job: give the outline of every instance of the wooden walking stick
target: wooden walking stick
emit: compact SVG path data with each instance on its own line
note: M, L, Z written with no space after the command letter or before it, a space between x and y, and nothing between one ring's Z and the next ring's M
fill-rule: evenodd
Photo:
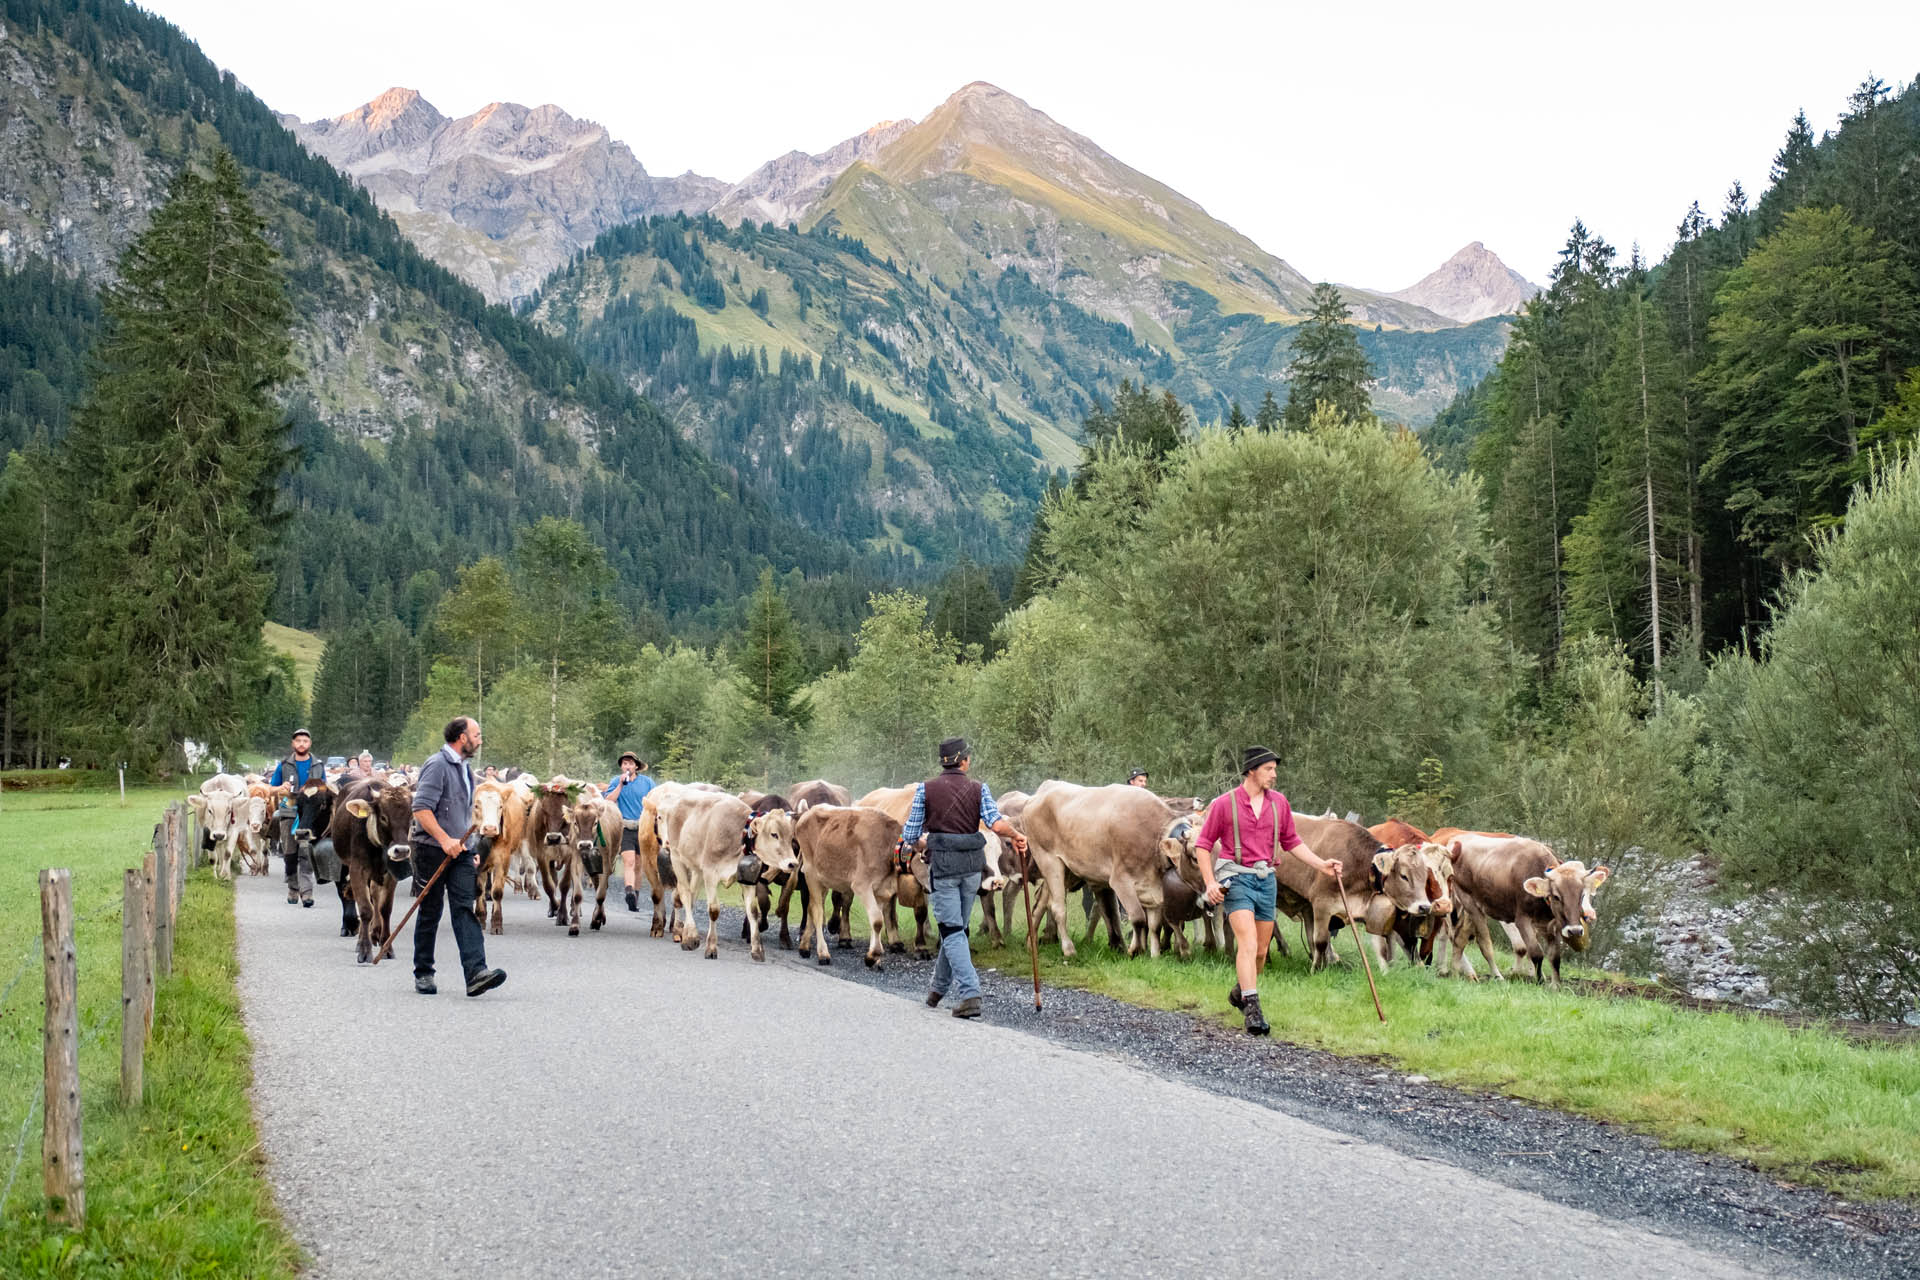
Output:
M390 953L395 937L411 918L424 899L455 859L443 854L442 863L422 887L421 895L414 897L399 923L391 928L381 947L374 955L372 962L375 966ZM458 856L466 856L465 850Z
M1360 955L1379 1021L1384 1024L1386 1020L1368 960L1365 953L1367 949L1358 936L1365 931L1364 923L1357 920L1353 914L1345 892L1343 876L1339 874L1339 864L1336 864L1336 883L1340 891L1343 908L1347 915L1348 925L1356 940L1356 948Z
M1021 869L1023 897L1027 921L1027 939L1033 976L1034 998L1034 1008L1036 1012L1042 1011L1042 1000L1038 966L1036 929L1031 900L1030 879L1026 854L1016 845L1016 852Z

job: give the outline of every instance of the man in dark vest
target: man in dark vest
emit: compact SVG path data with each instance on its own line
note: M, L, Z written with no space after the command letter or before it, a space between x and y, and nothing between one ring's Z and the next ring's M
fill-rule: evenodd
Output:
M916 786L902 840L904 844L916 844L925 832L932 912L939 927L940 945L926 1005L933 1008L950 993L958 999L952 1016L973 1019L981 1014L980 983L971 959L968 928L985 870L983 823L1025 855L1026 841L999 812L986 785L969 778L970 751L964 738L951 738L939 744L940 775Z
M297 803L291 796L282 803L274 821L283 860L288 904L299 903L308 908L312 908L315 879L310 846L302 846L294 838ZM270 787L288 786L295 795L311 782L325 783L324 765L311 753L311 736L307 728L297 728L292 735L289 755L279 762L266 780Z

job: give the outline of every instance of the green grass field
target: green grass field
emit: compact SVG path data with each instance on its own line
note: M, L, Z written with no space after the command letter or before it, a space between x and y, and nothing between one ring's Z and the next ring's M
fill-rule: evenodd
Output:
M1451 1085L1500 1093L1633 1127L1675 1146L1741 1158L1790 1178L1855 1196L1920 1199L1920 1046L1861 1046L1825 1030L1792 1029L1760 1016L1696 1012L1646 1000L1559 992L1521 981L1465 983L1399 964L1377 977L1387 1023L1379 1024L1348 934L1335 939L1346 964L1330 972L1310 975L1294 928L1292 958L1273 961L1259 984L1263 1007L1277 1037L1345 1055L1377 1057ZM1191 1012L1238 1028L1240 1020L1224 999L1235 978L1229 962L1196 949L1192 960L1116 956L1104 944L1086 946L1076 913L1076 959L1064 964L1055 945L1040 947L1042 980L1092 990L1143 1006ZM1029 973L1024 922L1017 922L1008 948L976 951L977 960L1013 975Z
M313 692L314 680L325 646L325 638L313 633L299 630L269 621L263 624L263 640L269 650L286 654L292 658L304 701L310 706Z
M195 871L179 911L173 975L158 985L153 1036L147 1052L144 1109L124 1111L118 1103L121 871L139 863L164 806L181 793L165 789L130 790L124 807L113 792L7 795L0 804L0 986L18 978L0 999L0 1188L12 1171L12 1187L0 1202L0 1276L292 1276L298 1251L278 1217L265 1179L249 1102L251 1049L240 1020L235 978L232 890ZM79 976L86 1230L74 1235L44 1223L41 1183L42 994L38 870L53 865L72 869ZM16 1171L14 1144L24 1138Z

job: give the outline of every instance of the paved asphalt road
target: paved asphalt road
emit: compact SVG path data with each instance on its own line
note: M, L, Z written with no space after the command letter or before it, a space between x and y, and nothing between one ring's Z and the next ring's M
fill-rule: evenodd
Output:
M570 939L526 899L510 900L505 936L489 939L489 961L509 971L506 986L476 1000L465 997L448 926L440 926L441 995L423 998L411 990L409 924L396 961L357 967L329 888L312 911L287 906L278 876L242 878L236 889L242 996L255 1051L256 1103L277 1198L319 1277L995 1275L1402 1277L1755 1275L1714 1253L1238 1101L1010 1029L962 1022L910 1000L832 977L777 949L759 966L729 937L714 962L647 935L646 915L613 910L607 930Z

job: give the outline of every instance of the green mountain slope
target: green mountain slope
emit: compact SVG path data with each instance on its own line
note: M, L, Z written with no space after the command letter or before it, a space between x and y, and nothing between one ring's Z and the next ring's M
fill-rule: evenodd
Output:
M764 561L819 574L854 563L847 549L782 523L740 478L683 441L657 409L567 345L498 307L418 253L354 183L302 149L271 112L167 22L116 0L3 0L0 66L10 144L0 155L0 270L0 428L9 447L38 431L60 432L98 315L89 298L182 165L224 143L247 168L285 262L297 315L296 358L306 373L290 393L296 439L305 457L289 488L294 520L280 555L276 619L296 626L328 625L382 587L397 600L423 571L449 583L456 565L510 546L513 528L544 514L575 515L607 546L629 604L674 616L745 593Z

